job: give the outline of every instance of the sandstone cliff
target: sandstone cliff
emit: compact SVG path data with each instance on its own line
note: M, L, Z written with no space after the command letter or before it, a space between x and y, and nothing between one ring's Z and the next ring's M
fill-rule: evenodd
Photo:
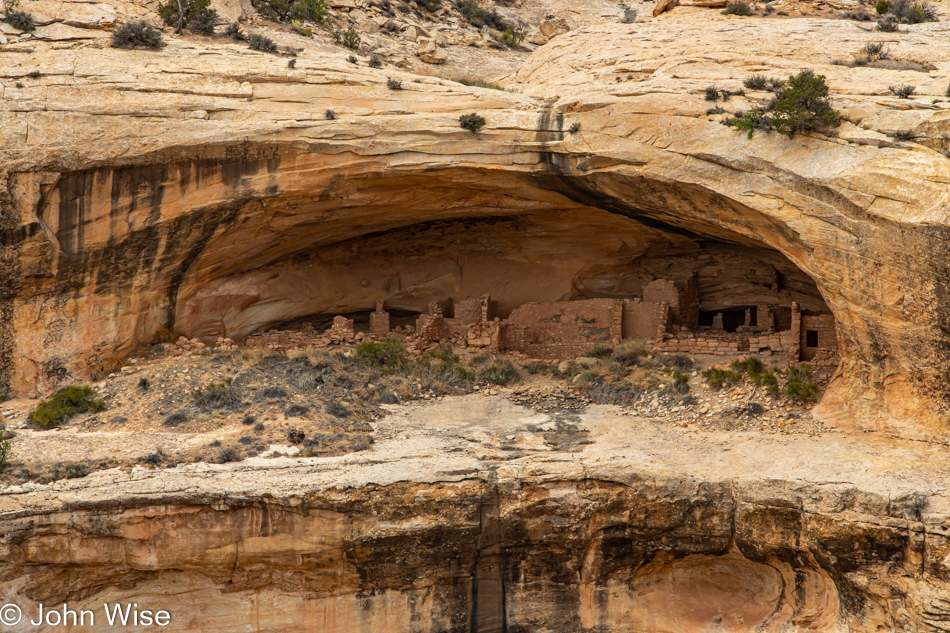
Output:
M17 392L44 391L68 377L79 377L90 358L116 350L127 352L165 326L193 335L239 334L305 314L368 308L380 294L397 307L416 308L446 287L473 293L502 286L511 265L545 284L511 289L512 301L566 298L591 285L623 290L622 269L646 253L740 246L764 259L779 257L804 273L836 316L843 363L821 409L828 417L934 438L945 438L948 372L944 257L948 165L943 134L947 72L838 67L830 63L883 36L856 22L816 19L748 21L695 9L679 9L654 22L572 31L541 47L519 71L501 81L517 92L469 88L449 81L351 65L342 51L308 51L291 70L282 59L226 43L172 39L161 53L110 49L102 37L69 45L37 40L3 48L3 143L4 357ZM751 72L781 77L805 66L827 74L835 105L850 118L832 136L757 134L750 139L721 124L701 95L708 84L735 90ZM948 52L942 22L887 35L894 57L913 58L921 68L942 68ZM472 110L485 116L489 125L476 136L458 127L458 115ZM895 82L917 85L917 97L903 101L886 92ZM725 105L739 110L769 97L751 91ZM884 134L911 130L917 142L896 142ZM402 78L402 91L386 88L388 74Z
M169 470L104 471L79 480L7 489L0 498L0 602L13 602L33 616L39 603L101 612L101 603L129 602L170 612L174 631L264 631L549 632L816 631L943 630L947 625L947 498L934 482L945 480L950 464L941 448L875 439L691 435L616 418L610 407L595 408L572 423L587 442L571 450L553 449L542 441L543 427L564 423L491 397L478 396L413 407L378 422L379 441L372 451L334 458L250 460L238 465L188 465Z

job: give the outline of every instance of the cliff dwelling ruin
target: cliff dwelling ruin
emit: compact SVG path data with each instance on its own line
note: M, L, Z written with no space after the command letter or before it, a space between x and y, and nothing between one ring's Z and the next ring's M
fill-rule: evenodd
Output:
M642 4L548 0L264 0L212 3L220 18L211 33L161 24L172 3L7 0L0 40L0 629L17 607L26 619L68 608L96 612L92 633L107 633L103 602L167 611L176 633L707 633L950 632L950 133L948 6L934 3L776 2L680 1ZM809 113L828 126L782 134L776 109L798 83L828 90ZM118 29L152 33L161 47L113 47ZM886 5L935 22L911 24L872 13ZM531 33L506 32L496 20L530 24ZM325 8L327 22L297 19Z
M390 328L391 316L380 299L374 312L354 318L336 316L332 326L322 333L311 327L301 332L289 329L253 334L246 339L247 346L285 351L290 349L367 340L382 341L394 335L421 351L443 342L544 360L561 360L581 356L596 348L611 348L628 339L650 340L657 351L729 355L751 353L766 357L780 352L790 361L808 360L820 365L837 364L837 342L833 315L826 309L803 310L796 301L790 305L772 304L711 306L700 297L696 273L679 283L661 279L645 283L640 297L619 299L602 298L525 304L515 308L505 317L499 315L498 302L487 295L455 302L451 297L429 304L425 313L417 317L414 323ZM783 299L775 271L771 299Z

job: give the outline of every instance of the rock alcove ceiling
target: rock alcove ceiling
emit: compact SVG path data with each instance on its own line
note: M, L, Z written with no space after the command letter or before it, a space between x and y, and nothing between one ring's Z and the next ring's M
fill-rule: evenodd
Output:
M95 355L130 352L164 326L190 336L239 338L264 328L310 315L370 310L378 298L395 310L422 311L432 300L492 294L504 314L525 302L583 298L636 296L643 283L655 278L682 278L696 271L705 309L796 301L805 309L830 309L836 317L843 364L825 400L830 415L854 415L846 408L871 395L899 407L918 406L927 392L926 376L914 370L900 376L904 354L886 356L887 380L879 381L880 354L899 337L920 350L939 341L918 339L920 327L893 331L886 315L901 307L891 303L883 316L869 301L887 276L868 278L855 267L868 256L843 249L834 222L824 218L816 227L790 225L786 202L778 215L748 206L746 196L731 197L685 177L678 180L644 175L641 168L606 159L536 151L537 147L505 153L505 166L432 163L394 165L397 157L356 157L345 151L330 153L290 144L194 147L189 161L153 154L134 164L47 175L21 174L21 191L31 190L36 220L20 228L19 288L13 375L16 388L47 388L68 375L77 375ZM900 279L935 263L884 250L869 264L873 270L892 270ZM789 199L804 196L830 213L830 194L809 184L773 185ZM864 227L852 218L845 234L853 245L862 245ZM873 223L875 241L889 228ZM927 287L906 285L904 295ZM769 286L780 279L778 293Z

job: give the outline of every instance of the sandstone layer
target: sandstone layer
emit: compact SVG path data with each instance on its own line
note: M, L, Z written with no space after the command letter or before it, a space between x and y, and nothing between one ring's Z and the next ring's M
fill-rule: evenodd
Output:
M541 632L818 631L945 630L950 615L946 492L933 483L947 478L950 464L941 447L838 435L811 438L687 432L618 416L614 407L595 407L580 416L543 415L492 396L468 396L402 409L376 424L378 441L372 450L343 457L256 459L230 465L184 465L168 470L103 471L79 480L9 488L0 497L0 598L35 616L39 604L92 610L100 624L103 603L129 602L170 612L174 631L270 631ZM578 440L553 449L553 434L572 435Z
M32 40L2 47L3 289L3 361L17 393L42 392L83 374L90 360L112 353L126 353L164 327L199 336L239 335L302 315L370 309L378 297L410 310L450 288L459 295L502 290L511 279L510 302L624 294L632 269L648 254L733 248L801 270L809 295L829 306L836 316L843 364L821 407L827 418L945 440L948 402L946 220L948 168L945 133L948 48L945 23L908 26L896 34L878 34L859 23L829 19L748 20L683 6L647 23L577 29L557 36L504 81L515 93L466 87L444 80L352 66L343 52L307 51L290 70L283 59L224 42L171 39L161 53L108 49L104 33L89 40ZM780 78L805 66L827 75L835 106L849 117L831 136L759 134L749 139L721 124L701 95L708 84L733 91L752 72ZM836 66L870 41L887 40L893 57L915 61L917 70ZM473 111L484 114L489 125L477 135L458 128L458 115ZM770 98L752 91L725 104L736 111ZM899 83L917 86L914 99L897 99L886 88ZM910 130L917 142L894 141L885 134ZM387 74L401 78L403 90L387 88ZM724 271L738 270L726 257L716 263Z

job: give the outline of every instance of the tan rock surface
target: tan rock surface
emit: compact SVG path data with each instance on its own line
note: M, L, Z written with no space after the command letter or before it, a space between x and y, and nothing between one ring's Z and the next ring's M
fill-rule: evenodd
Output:
M595 407L572 422L518 407L497 396L466 396L431 405L409 405L377 423L377 442L371 450L332 459L258 458L232 465L183 465L171 470L104 471L82 479L8 489L0 493L0 597L34 614L38 602L101 610L101 603L128 600L173 614L173 630L233 630L233 623L256 622L259 631L424 630L496 617L503 603L508 625L555 631L600 627L625 631L682 631L722 624L722 630L827 631L925 630L945 612L948 499L936 483L948 477L950 463L942 447L866 436L781 437L687 432L617 415L614 407ZM555 427L584 441L575 450L551 449L547 429ZM500 586L484 565L494 560L508 570Z
M442 64L449 58L445 50L439 47L434 39L425 37L419 37L418 42L419 46L417 53L420 59L430 64Z

